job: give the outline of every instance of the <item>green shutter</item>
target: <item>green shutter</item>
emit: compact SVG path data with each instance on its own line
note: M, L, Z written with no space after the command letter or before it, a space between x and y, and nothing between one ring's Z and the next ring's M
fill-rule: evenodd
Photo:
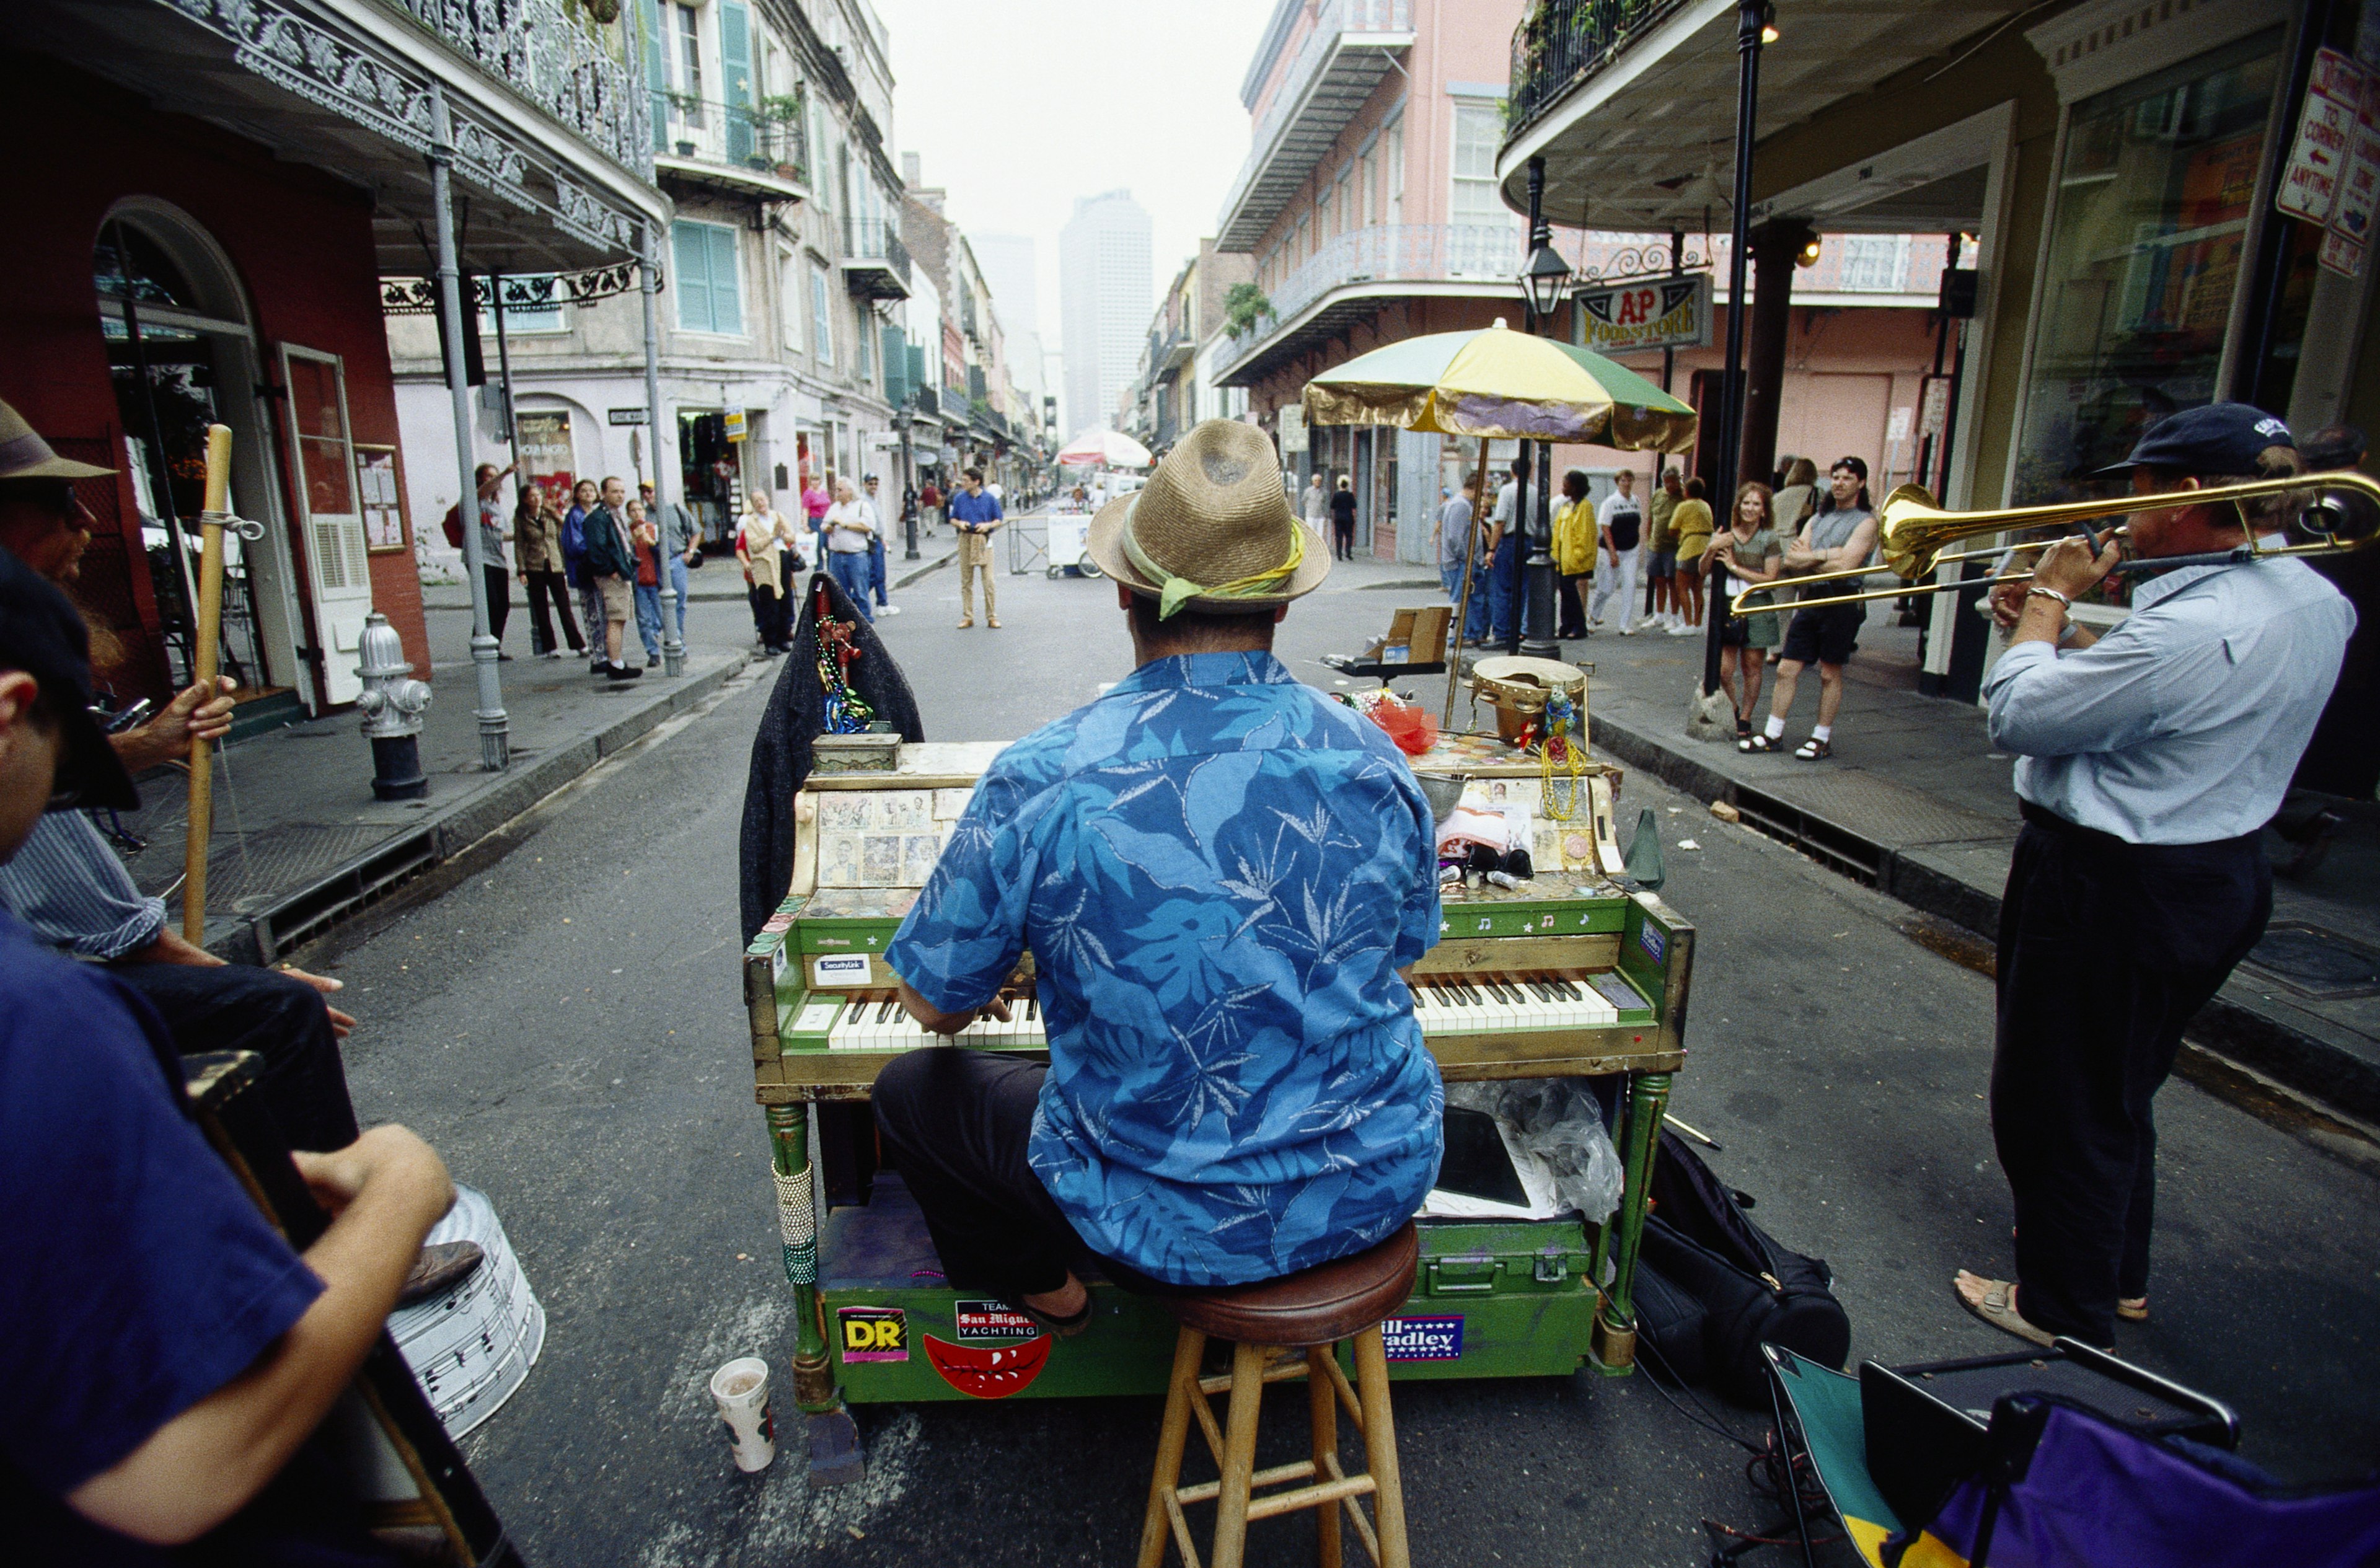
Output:
M644 48L644 72L650 93L652 138L655 152L666 152L670 140L664 35L662 29L662 14L659 0L642 0L639 12Z
M752 111L755 101L753 84L753 55L748 9L743 0L720 0L720 48L724 79L722 94L725 118L726 155L730 164L744 164L751 160L755 153Z
M710 275L712 330L722 334L741 335L742 330L737 265L738 229L722 225L703 225L710 240Z
M883 395L887 402L897 407L905 405L908 395L906 379L909 363L904 333L897 325L882 326L880 337L883 365Z
M710 263L706 225L679 221L673 225L674 284L677 291L677 322L682 331L712 332L712 303L709 282Z
M926 349L922 344L912 344L906 347L907 379L907 389L912 397L929 386Z

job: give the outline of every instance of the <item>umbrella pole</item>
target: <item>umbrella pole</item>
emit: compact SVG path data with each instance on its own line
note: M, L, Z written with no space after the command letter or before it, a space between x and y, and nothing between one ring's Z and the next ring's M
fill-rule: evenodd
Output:
M1447 690L1441 720L1441 730L1451 729L1452 711L1461 667L1461 655L1467 630L1467 607L1473 586L1474 570L1477 553L1477 517L1475 504L1471 539L1466 541L1463 584L1457 603L1454 632L1455 656L1450 663L1447 678ZM1490 442L1482 435L1479 469L1477 479L1478 493L1484 502L1488 473Z

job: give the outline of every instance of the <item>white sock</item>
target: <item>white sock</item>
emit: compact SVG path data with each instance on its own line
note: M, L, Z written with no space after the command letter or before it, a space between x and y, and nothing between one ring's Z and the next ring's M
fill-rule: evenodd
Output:
M1831 725L1826 724L1815 725L1812 734L1814 739L1820 742L1827 742L1831 740Z
M1764 732L1767 737L1772 741L1780 738L1784 735L1785 724L1781 717L1772 713L1767 722Z

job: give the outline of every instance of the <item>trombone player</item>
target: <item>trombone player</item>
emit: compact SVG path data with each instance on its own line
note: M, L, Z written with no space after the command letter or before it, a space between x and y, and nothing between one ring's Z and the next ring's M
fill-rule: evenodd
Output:
M2119 547L2112 535L2061 540L2041 554L2031 578L1996 589L1993 612L2012 638L1984 685L1993 747L2019 755L2013 777L2024 821L2003 900L1998 945L1996 1045L1990 1100L1995 1145L2014 1197L2016 1280L1998 1282L1961 1270L1954 1287L1968 1310L2005 1331L2046 1346L2057 1334L2110 1347L2115 1319L2146 1320L2155 1144L2150 1102L2173 1064L2184 1027L2260 937L2271 910L2271 875L2260 843L2336 681L2355 613L2328 581L2296 559L2180 566L2137 583L2129 618L2102 637L2071 622L2072 603L2117 565ZM2245 404L2221 403L2180 412L2154 426L2110 475L2128 474L2134 494L2180 492L2299 472L2293 440L2284 422ZM2131 515L2130 543L2143 559L2220 552L2282 530L2297 500L2287 494L2224 504L2163 505Z

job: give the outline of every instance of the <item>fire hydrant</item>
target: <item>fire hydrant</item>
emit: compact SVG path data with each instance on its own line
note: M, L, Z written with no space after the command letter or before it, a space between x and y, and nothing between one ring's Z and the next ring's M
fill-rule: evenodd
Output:
M358 703L363 716L362 732L370 739L374 756L373 793L381 800L419 799L428 795L428 784L419 764L418 737L432 694L429 684L411 677L412 665L404 659L400 638L382 612L370 612L360 638L358 674L364 688Z

